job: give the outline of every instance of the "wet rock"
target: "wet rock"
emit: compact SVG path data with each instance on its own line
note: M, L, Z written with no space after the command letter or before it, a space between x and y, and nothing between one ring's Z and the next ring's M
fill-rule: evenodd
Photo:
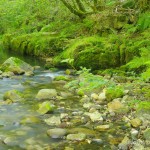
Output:
M60 118L63 119L68 118L70 116L66 113L61 113Z
M83 108L88 109L89 109L95 104L91 103L84 103L83 106Z
M96 111L92 113L83 113L88 116L89 116L92 122L104 121L103 120L102 115L97 111Z
M130 119L128 117L124 116L123 116L122 120L125 122L128 122L126 123L130 122Z
M103 92L99 94L98 99L99 101L104 102L102 101L106 100L106 96L105 89Z
M54 89L44 89L40 90L36 96L36 99L41 100L46 100L55 99L57 95L57 91Z
M119 149L124 150L128 150L128 146L131 144L131 140L126 136L125 136L121 143L118 145Z
M117 145L121 142L123 138L118 136L119 137L115 137L111 135L108 135L109 144L113 145ZM118 150L118 149L117 148L117 150ZM119 150L120 150L120 149L119 148Z
M96 109L92 107L91 109L90 107L89 113L93 113L97 110Z
M25 76L26 76L30 77L34 75L35 74L31 71L27 71L29 72L25 72Z
M20 92L16 90L9 90L11 91L7 91L6 94L5 92L3 98L5 101L9 99L10 100L14 102L22 100L22 96Z
M142 123L142 122L139 118L135 118L130 121L130 122L132 126L136 128L137 127L139 127Z
M99 96L95 93L92 93L91 95L91 99L96 100L98 100Z
M143 135L145 139L150 141L150 128L147 128L143 133Z
M139 133L138 130L132 129L131 129L130 134L131 132L131 136L133 140L137 139L138 133Z
M86 134L82 133L77 133L79 134L71 134L67 135L66 139L68 140L75 141L82 141L86 139Z
M39 109L37 110L40 114L44 114L48 112L53 112L55 110L56 106L54 105L49 101L46 101L40 104L39 105Z
M76 116L81 116L83 113L83 111L75 111L71 113L73 114L71 115Z
M2 77L8 78L14 76L14 73L9 71L5 72L3 72L2 75Z
M34 70L32 66L23 61L19 59L14 57L11 57L5 61L1 66L1 70L4 72L11 71L9 72L13 72L13 73L18 75L19 73L19 75L23 74L27 72L31 72L29 71L33 72L33 70Z
M61 97L65 99L73 95L72 94L72 93L65 92L61 92L60 95Z
M110 125L98 125L100 126L96 126L95 129L99 131L105 131L109 129L110 127Z
M77 126L81 124L82 124L81 116L77 117L75 117L71 119L71 124L72 122L73 126Z
M86 95L84 95L80 101L82 103L88 103L90 100L90 98Z
M112 112L122 112L125 108L125 107L120 101L116 99L116 100L113 101L108 103L107 105L108 107L108 111L110 112L114 111Z
M67 131L65 129L59 128L55 128L53 129L49 129L47 132L48 136L50 136L52 138L62 138L66 135Z
M61 124L60 117L58 116L53 116L49 118L44 120L48 125L53 126L57 126Z

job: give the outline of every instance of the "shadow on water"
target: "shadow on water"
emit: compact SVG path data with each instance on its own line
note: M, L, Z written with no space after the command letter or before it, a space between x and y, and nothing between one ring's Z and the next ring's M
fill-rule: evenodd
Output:
M4 62L4 61L10 57L16 57L32 65L33 66L38 66L36 65L40 66L44 66L44 61L36 57L32 56L23 55L15 52L4 50L4 49L0 44L0 64Z

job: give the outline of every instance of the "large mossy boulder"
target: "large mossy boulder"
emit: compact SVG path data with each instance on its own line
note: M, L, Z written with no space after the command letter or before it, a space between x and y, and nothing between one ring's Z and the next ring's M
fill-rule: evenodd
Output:
M8 59L1 65L0 70L2 70L4 72L8 72L8 71L12 72L17 75L19 75L24 74L29 72L33 72L33 70L34 70L32 66L25 62L19 59L14 57L11 57Z
M105 69L118 67L130 61L133 57L137 55L138 51L135 52L134 47L133 50L128 50L127 46L124 44L122 38L119 37L115 35L110 35L110 36L106 38L107 37L92 36L80 38L72 40L66 49L61 53L55 57L54 57L53 61L55 66L63 67L68 64L61 61L69 58L74 60L73 65L74 67L78 69L82 66L89 68L93 70Z

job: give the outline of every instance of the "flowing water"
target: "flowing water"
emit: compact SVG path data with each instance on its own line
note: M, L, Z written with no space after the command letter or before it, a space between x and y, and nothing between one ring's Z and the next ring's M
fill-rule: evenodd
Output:
M102 145L101 142L89 143L88 140L85 142L70 142L64 139L54 139L50 138L47 134L47 130L53 127L46 124L43 120L46 118L53 116L57 116L62 113L66 113L70 114L75 111L76 113L84 111L79 102L79 97L73 95L67 98L63 101L56 101L54 105L57 105L57 109L53 113L49 114L41 115L37 112L39 102L35 98L37 93L40 89L51 88L55 89L59 92L65 91L62 85L57 83L58 82L53 82L53 78L58 75L63 74L63 71L59 71L55 72L45 71L44 69L40 69L36 71L34 76L32 77L19 76L13 79L5 78L0 80L0 103L4 102L3 101L3 94L7 91L14 89L18 90L22 92L24 96L24 100L23 101L5 105L0 104L0 150L25 150L23 149L32 150L63 150L68 148L66 147L71 147L77 150L94 150L98 149L101 150L105 149L106 150L110 148L108 141L108 133L103 132L101 133L97 132L92 129L92 123L87 129L82 122L78 124L81 116L79 115L75 118L76 126L70 127L69 130L74 130L72 129L78 128L76 130L92 135L89 139L95 138L96 139L100 138L104 141ZM43 63L38 60L30 57L28 58L21 58L32 65L41 65ZM123 135L118 135L121 133L115 133L119 128L116 127L112 131L116 137L116 139L120 139L117 136L123 137ZM5 57L0 59L3 61L11 55L5 55Z

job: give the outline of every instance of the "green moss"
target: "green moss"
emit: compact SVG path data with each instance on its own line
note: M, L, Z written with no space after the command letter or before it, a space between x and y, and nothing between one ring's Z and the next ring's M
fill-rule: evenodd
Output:
M142 102L142 100L139 104L138 102L137 109L140 110L144 110L142 111L146 110L150 110L150 101L146 101Z
M121 98L124 94L124 92L122 88L117 86L115 87L108 87L106 90L106 98L109 102L110 101L116 98Z
M57 54L61 51L63 51L63 48L66 43L62 42L66 39L59 36L57 36L51 35L48 31L47 33L43 32L41 32L39 33L25 34L20 36L12 37L9 40L11 41L7 41L7 38L5 38L3 44L5 45L6 42L8 42L6 46L9 45L9 50L18 52L18 53L31 55L40 56L53 56Z
M57 76L53 79L56 81L61 81L59 80L67 81L70 79L66 76L64 76L60 75L62 76Z
M120 55L118 49L118 48L116 45L116 43L112 43L111 40L109 42L108 39L97 36L92 36L90 37L86 37L79 39L74 40L69 44L67 49L59 55L58 56L54 58L54 63L60 65L60 63L59 62L64 59L70 58L76 60L74 61L74 65L77 69L78 68L81 66L82 66L93 69L107 68L119 66L120 64ZM116 38L115 35L114 37ZM116 42L116 39L115 40Z

